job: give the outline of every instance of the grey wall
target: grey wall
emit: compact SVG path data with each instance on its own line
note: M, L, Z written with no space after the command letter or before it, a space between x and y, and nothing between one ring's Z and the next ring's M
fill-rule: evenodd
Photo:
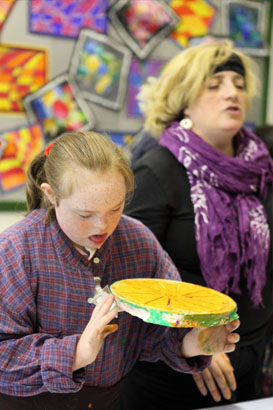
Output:
M48 80L68 70L72 53L76 40L53 37L45 35L37 35L28 32L28 0L17 0L0 34L0 41L4 43L47 48L49 65L48 76ZM115 111L100 106L93 103L87 102L91 105L97 121L96 129L101 129L115 131L136 132L141 126L141 119L131 118L126 115L126 101L121 111ZM180 46L170 39L165 39L155 48L149 58L159 58L168 60L181 50ZM24 114L17 115L11 114L0 114L0 131L5 130L27 124L27 120ZM262 115L262 94L255 100L247 118L248 121L260 124ZM216 35L223 35L222 4L222 0L211 0L210 2L218 8L219 16L213 24L212 33ZM273 122L273 99L272 95L273 85L273 66L271 63L271 78L267 114L268 121ZM9 200L24 199L24 189L0 197L0 201ZM258 64L261 79L264 79L265 67L267 59L263 57L254 58ZM113 28L109 22L109 30L108 35L113 38L120 41ZM273 52L271 49L271 60L273 61Z

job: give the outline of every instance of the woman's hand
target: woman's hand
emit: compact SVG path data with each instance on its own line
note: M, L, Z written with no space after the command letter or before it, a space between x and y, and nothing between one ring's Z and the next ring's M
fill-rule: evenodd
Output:
M227 353L235 351L235 343L239 342L240 336L236 333L231 333L239 327L240 321L237 319L228 324L220 326L203 328L193 328L190 332L186 334L182 341L181 350L183 357L188 358L199 355L212 355L220 353Z
M114 332L118 329L118 325L116 324L109 325L109 322L115 318L117 314L116 312L110 310L115 298L111 295L107 295L95 308L90 319L81 336L77 345L76 350L72 371L76 370L94 362L102 346L104 339L110 334Z
M236 390L236 380L234 374L234 370L231 364L228 356L224 353L220 353L213 356L211 364L208 368L201 372L192 375L197 386L200 392L205 397L209 392L214 400L218 403L221 399L221 394L225 399L229 400L231 397L231 392Z

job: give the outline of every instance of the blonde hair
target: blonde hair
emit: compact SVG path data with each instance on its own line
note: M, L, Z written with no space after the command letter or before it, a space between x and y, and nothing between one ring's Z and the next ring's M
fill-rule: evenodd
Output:
M41 189L41 183L46 182L51 186L58 206L59 199L69 196L73 191L77 182L77 169L84 169L101 172L106 172L113 169L121 173L124 178L126 189L127 199L133 193L134 187L134 177L127 160L121 148L114 144L108 136L89 131L85 132L74 131L74 132L65 133L55 140L47 157L43 151L31 163L27 173L26 193L28 213L35 209L43 208L47 209L47 223L55 219L55 208L48 199Z
M232 42L227 41L204 44L191 47L184 50L167 63L159 77L149 77L144 85L143 84L137 97L140 109L145 117L145 128L152 133L154 137L158 137L171 121L183 118L183 112L186 107L195 100L202 91L206 81L213 73L215 68L227 61L232 54L236 54L241 59L245 72L247 102L249 107L252 100L257 93L258 79L255 73L256 68L252 60L241 52L234 49Z

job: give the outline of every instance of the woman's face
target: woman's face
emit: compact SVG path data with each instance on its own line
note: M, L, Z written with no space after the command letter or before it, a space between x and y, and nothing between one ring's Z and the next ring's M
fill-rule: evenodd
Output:
M232 138L242 126L245 119L247 100L245 85L245 79L240 75L233 71L225 71L214 74L210 77L206 83L204 89L198 98L185 109L185 113L192 121L193 125L192 130L207 142L221 151L225 151L232 142Z
M72 194L68 197L60 199L59 205L55 207L57 221L63 231L76 247L83 247L91 249L100 248L106 240L114 231L119 221L124 208L126 192L125 181L121 173L114 170L111 170L106 173L86 170L80 170L77 176L77 185Z

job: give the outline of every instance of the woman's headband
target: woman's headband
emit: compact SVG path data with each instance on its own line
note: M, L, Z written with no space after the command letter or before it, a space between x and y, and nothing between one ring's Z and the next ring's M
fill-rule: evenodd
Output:
M245 69L242 62L240 58L237 54L233 53L226 62L223 63L215 68L214 73L215 74L219 72L226 71L232 71L236 72L242 76L243 77L245 77Z

